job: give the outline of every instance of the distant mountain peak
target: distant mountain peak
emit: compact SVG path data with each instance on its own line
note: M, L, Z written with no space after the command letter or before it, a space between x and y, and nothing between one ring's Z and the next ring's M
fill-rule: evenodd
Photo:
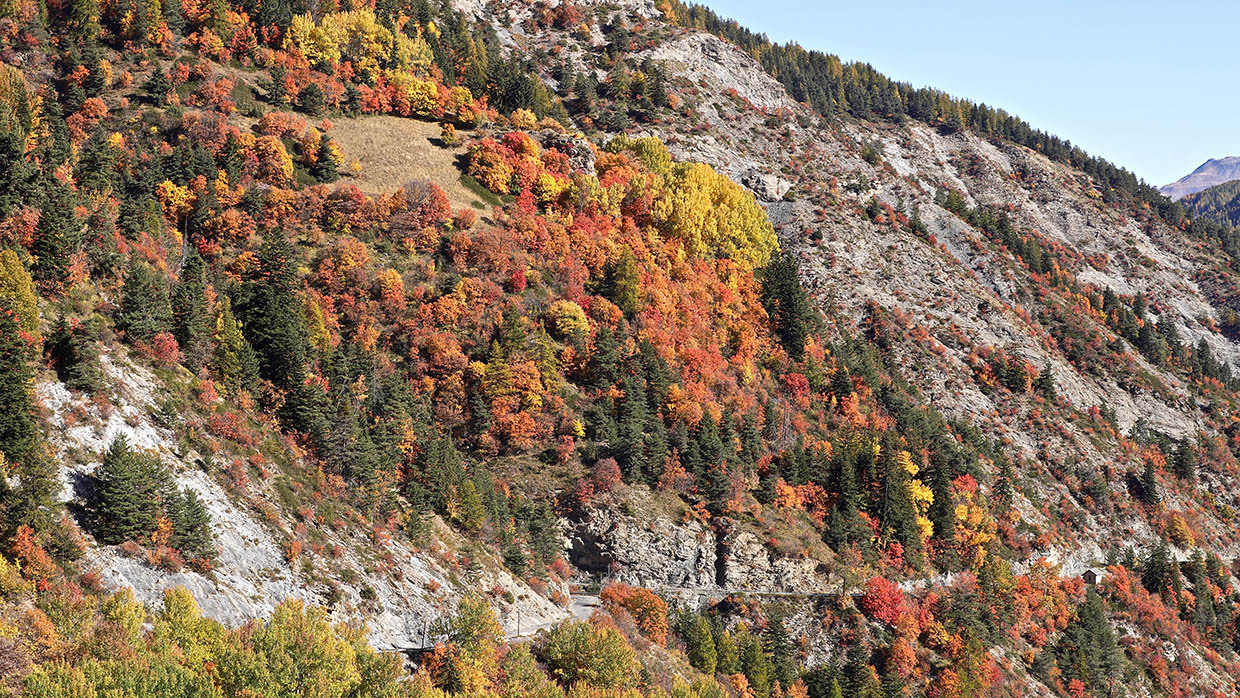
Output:
M1174 200L1178 200L1186 196L1225 182L1240 179L1240 156L1231 156L1220 158L1213 158L1209 159L1189 174L1173 183L1160 187L1161 192Z

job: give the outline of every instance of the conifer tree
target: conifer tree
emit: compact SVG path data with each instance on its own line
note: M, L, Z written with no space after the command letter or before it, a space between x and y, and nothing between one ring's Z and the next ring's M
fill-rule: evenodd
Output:
M1197 458L1191 439L1186 438L1181 441L1177 447L1173 457L1173 468L1176 475L1185 480L1192 482L1196 481Z
M764 651L759 637L751 634L742 640L741 645L740 662L742 671L746 676L753 691L755 698L767 698L770 694L773 669L770 660Z
M716 667L719 673L730 675L739 672L740 668L739 652L733 635L727 630L721 628L715 638L717 660Z
M172 295L171 306L174 325L174 333L182 352L186 366L195 370L205 365L210 357L212 331L210 313L206 297L206 287L205 264L196 251L191 250L187 255L179 278Z
M334 147L328 134L322 133L317 150L317 157L312 169L312 174L318 181L328 183L335 182L339 177L339 171L343 163L338 148Z
M105 544L118 544L130 539L138 540L151 533L172 497L179 496L172 487L170 475L156 456L131 450L125 436L120 436L112 443L95 475L97 487L90 506L91 519L96 537Z
M621 384L624 395L619 399L618 440L616 452L627 482L639 482L643 480L646 463L644 450L645 432L648 417L645 391L639 378L631 374L625 376Z
M457 515L457 520L464 529L471 532L478 532L486 521L486 514L482 498L473 480L466 479L459 491L459 511Z
M0 300L0 452L5 458L10 468L27 464L36 457L39 446L39 434L35 419L35 411L32 393L33 379L30 347L20 335L18 318Z
M617 382L620 377L621 347L615 333L608 327L602 325L596 333L594 350L590 360L591 386L598 390L604 390Z
M257 355L260 376L279 388L291 392L302 384L305 378L309 340L303 312L293 250L282 231L269 232L260 252L257 272L245 285L244 303L238 302L237 311L243 315L243 332Z
M708 621L700 615L687 613L682 621L682 633L686 646L686 653L690 663L693 667L708 675L712 675L716 672L717 658L716 649Z
M1111 695L1110 691L1121 672L1123 659L1101 597L1094 589L1090 588L1073 621L1065 628L1055 649L1056 658L1065 682L1075 679L1081 681L1090 692L1096 695Z
M812 310L809 300L799 280L795 263L789 255L773 255L761 274L762 290L762 301L772 324L772 329L782 345L794 361L799 361L803 355L805 343L811 330Z
M635 257L630 249L625 248L617 258L609 263L605 272L604 287L604 294L624 312L629 315L635 314L640 307L641 301L640 277Z
M1153 459L1146 459L1140 478L1142 493L1145 502L1151 505L1156 505L1160 503L1162 498L1160 489L1158 484L1157 473Z
M174 529L172 545L188 557L214 559L216 552L210 527L211 517L204 503L193 490L186 488L174 500L175 508L169 513Z
M881 457L882 487L879 504L879 513L884 526L884 533L892 536L904 546L906 558L912 560L919 560L922 546L917 521L917 509L911 498L910 485L911 475L903 466L901 459L896 457L896 453L904 453L893 448L884 448Z
M33 269L35 278L44 289L59 290L67 278L68 263L73 239L77 234L76 228L77 224L72 196L67 188L49 177L40 185L45 197L38 223L34 233L32 250L35 258Z
M778 681L782 687L790 687L797 677L797 671L794 659L794 648L781 616L777 615L771 618L767 628L763 635L763 645L771 660L773 679Z
M251 391L255 388L258 378L258 368L257 357L243 334L237 321L232 312L230 299L224 295L219 315L216 321L214 338L216 343L213 358L213 368L227 386L234 390L241 389Z
M171 330L173 323L172 311L169 299L167 279L144 261L134 259L124 282L121 301L116 320L118 328L124 331L129 341L149 343L157 333Z
M1038 373L1033 382L1033 387L1036 392L1047 400L1054 400L1056 396L1056 390L1052 370L1049 363Z
M1154 594L1165 595L1168 589L1173 586L1173 576L1177 574L1174 568L1175 563L1171 556L1165 541L1160 541L1159 545L1152 551L1142 567L1141 574L1142 583L1148 591Z
M40 435L35 418L31 348L27 338L20 330L20 320L0 299L0 539L4 539L19 525L28 525L41 530L49 524L54 491L57 484L56 471Z
M105 379L99 362L99 351L96 341L80 327L71 327L63 314L58 320L47 342L48 351L54 362L58 378L70 389L88 392L97 392L105 388Z

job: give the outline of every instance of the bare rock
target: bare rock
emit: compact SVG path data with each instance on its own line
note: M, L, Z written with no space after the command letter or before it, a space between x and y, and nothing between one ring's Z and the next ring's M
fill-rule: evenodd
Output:
M760 199L766 202L776 202L782 200L787 193L792 189L792 183L775 175L754 170L750 170L742 176L741 183L752 191Z

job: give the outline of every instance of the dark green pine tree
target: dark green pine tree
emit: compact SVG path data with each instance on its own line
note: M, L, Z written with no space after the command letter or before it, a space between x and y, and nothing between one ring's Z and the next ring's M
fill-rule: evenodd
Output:
M99 360L99 351L96 341L79 327L70 327L63 314L58 320L53 331L47 340L47 350L54 363L58 378L70 389L88 392L96 392L105 388L105 380Z
M590 386L597 390L604 390L615 384L620 379L620 367L622 355L622 350L620 342L615 333L608 326L602 326L596 333L594 350L589 360Z
M42 186L45 198L33 237L33 252L35 259L32 270L34 279L45 289L59 290L67 278L68 264L74 241L78 234L78 224L75 213L72 192L48 176Z
M1162 498L1157 478L1157 472L1152 459L1146 459L1143 470L1139 479L1142 490L1142 496L1145 502L1151 505L1156 505L1160 503Z
M1080 680L1093 695L1114 695L1111 691L1117 682L1122 680L1121 674L1123 658L1115 638L1114 631L1107 617L1102 599L1093 588L1086 591L1086 599L1078 609L1076 616L1064 630L1054 650L1055 655L1065 683L1074 679Z
M211 530L211 517L204 503L193 490L186 488L172 501L176 506L168 512L173 525L174 531L171 543L187 557L192 558L214 559L216 551Z
M848 458L840 458L837 479L839 496L829 512L828 519L827 541L837 552L855 543L863 543L868 539L864 523L860 520L859 507L861 496L857 482L855 468Z
M1167 596L1169 590L1175 586L1175 579L1178 575L1178 571L1175 567L1176 563L1172 558L1165 541L1160 541L1159 545L1152 551L1142 567L1141 578L1143 586L1151 593Z
M122 289L122 297L116 320L118 328L124 331L129 341L149 343L156 334L170 330L173 325L172 309L170 304L167 279L143 260L135 259L131 265Z
M0 468L0 540L6 539L17 525L25 524L40 530L50 525L54 491L57 485L56 471L43 443L36 424L32 391L33 377L30 348L18 331L18 319L0 304L0 454L6 462L4 468Z
M130 539L138 540L153 532L157 521L173 498L179 498L179 494L173 489L170 475L157 457L132 450L123 436L113 442L95 475L97 486L89 506L95 537L105 544L118 544Z
M955 475L952 462L946 454L935 453L932 457L933 470L929 475L930 486L934 498L927 513L933 525L935 538L940 541L950 541L954 537L955 515L955 505L952 487L952 481ZM948 549L940 552L949 553ZM952 546L942 546L947 549Z
M900 465L895 457L895 448L884 448L880 462L881 474L881 489L879 503L879 512L885 534L891 536L903 545L906 559L912 564L916 565L922 549L919 530L916 519L917 511L911 497L910 486L911 475Z
M1190 482L1196 481L1197 457L1191 439L1185 438L1179 443L1173 456L1173 469L1177 476Z
M753 691L755 698L769 698L771 689L773 668L770 659L764 651L760 638L754 635L750 635L741 642L740 653L740 663L742 672L746 676Z
M238 310L242 312L245 336L257 354L260 376L285 392L285 401L280 413L281 420L290 428L308 435L320 443L327 431L326 416L326 397L321 389L306 382L309 344L293 249L282 231L270 231L261 249L257 272L245 285L243 299L239 299Z
M1054 400L1056 396L1056 389L1052 370L1048 362L1038 374L1033 382L1033 389L1044 398L1048 400Z
M312 174L318 181L328 183L335 182L339 177L339 170L343 164L339 149L332 146L330 137L325 133L320 136L317 152L317 157L312 169Z
M212 358L212 368L230 389L241 389L253 392L258 385L258 361L255 352L243 335L240 326L232 312L230 299L224 295L219 316L216 321L214 338L216 342Z
M35 410L31 389L33 385L33 372L30 346L20 334L18 320L12 312L0 303L0 454L4 455L11 467L27 463L35 457L40 447L39 433L35 418ZM4 487L4 477L0 477L0 488Z
M645 435L647 420L647 400L644 387L639 377L629 374L624 377L621 383L623 394L619 401L617 427L618 442L615 451L627 482L641 482L644 478L646 470L645 453Z
M171 304L175 336L181 349L186 366L195 371L206 365L212 355L212 320L206 297L206 285L205 264L196 251L191 250L186 257L177 283L173 290Z
M772 671L772 679L778 681L781 687L791 686L798 676L794 654L795 648L784 624L782 616L776 615L771 618L767 628L763 634L763 641L764 649L771 659Z
M775 255L761 272L762 301L771 322L772 330L792 359L799 361L803 355L805 343L812 328L812 307L798 277L796 265L789 255Z

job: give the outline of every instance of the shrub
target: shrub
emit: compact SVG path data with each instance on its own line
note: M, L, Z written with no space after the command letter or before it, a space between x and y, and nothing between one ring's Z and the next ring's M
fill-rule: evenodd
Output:
M618 630L610 627L598 627L582 622L569 622L556 627L549 632L542 644L540 651L543 659L556 677L564 684L571 685L580 682L599 688L625 688L633 686L638 675L638 664L635 653Z

